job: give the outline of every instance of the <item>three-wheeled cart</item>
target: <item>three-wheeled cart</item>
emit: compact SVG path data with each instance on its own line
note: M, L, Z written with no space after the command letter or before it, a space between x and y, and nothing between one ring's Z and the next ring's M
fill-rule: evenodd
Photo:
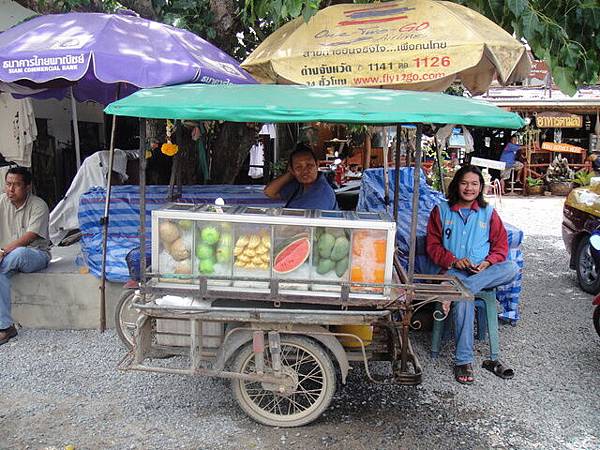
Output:
M457 279L441 275L418 275L414 273L418 200L420 176L414 176L410 243L407 271L400 263L395 244L399 186L396 169L393 215L355 212L229 206L173 204L152 214L152 270L147 273L143 251L141 288L126 294L119 306L123 336L130 340L132 349L119 365L121 369L231 378L234 396L243 410L256 421L273 426L299 426L315 420L329 406L338 382L345 383L352 363L362 364L371 381L415 385L421 382L422 369L409 341L409 328L414 327L413 312L429 302L473 298ZM186 85L141 91L106 107L106 113L136 117L254 122L301 122L318 121L382 124L416 122L415 173L420 173L422 123L450 123L517 128L523 123L519 117L488 104L437 94L379 90L310 88L295 86L218 86ZM141 248L145 248L145 210L144 125L142 119L140 146L140 232ZM376 379L369 370L370 361L389 361L391 370L385 379ZM166 353L183 356L173 361L157 359ZM134 311L135 326L127 327L127 313Z

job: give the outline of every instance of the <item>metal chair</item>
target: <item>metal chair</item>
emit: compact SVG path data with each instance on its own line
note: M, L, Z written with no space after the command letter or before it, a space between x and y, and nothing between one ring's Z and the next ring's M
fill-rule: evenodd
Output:
M487 334L489 335L490 355L490 360L497 360L499 353L499 339L496 289L481 291L475 295L476 321L477 319L476 340L484 340ZM446 325L447 318L451 316L452 310L444 320L434 320L433 325L431 354L432 358L436 358L439 354L442 341L449 337L451 327ZM437 303L436 307L437 315L443 313L441 304Z

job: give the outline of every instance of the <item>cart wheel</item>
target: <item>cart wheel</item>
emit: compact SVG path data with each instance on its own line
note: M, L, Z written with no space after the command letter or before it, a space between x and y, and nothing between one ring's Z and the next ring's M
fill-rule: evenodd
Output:
M130 289L124 291L120 298L115 311L115 327L118 335L125 347L129 350L133 347L133 338L136 325L136 321L139 315L137 311L132 306L132 302L136 290Z
M281 364L286 378L294 380L294 386L276 385L270 383L233 379L232 386L234 397L246 414L258 422L269 426L290 427L305 425L317 419L330 404L336 389L335 369L331 360L324 350L308 338L288 335L281 337ZM252 343L241 348L236 355L233 365L233 371L247 374L256 372ZM265 374L272 374L270 350L265 348Z

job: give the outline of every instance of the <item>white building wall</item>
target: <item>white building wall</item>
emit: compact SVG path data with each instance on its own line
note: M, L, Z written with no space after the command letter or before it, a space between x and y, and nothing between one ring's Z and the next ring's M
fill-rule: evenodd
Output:
M72 145L71 140L72 133L71 122L72 115L70 99L66 98L60 101L54 99L42 100L33 99L33 106L36 119L48 119L48 134L55 137L56 141L56 147L59 148ZM100 124L100 139L102 144L106 145L105 138L104 125L103 106L94 102L77 102L77 112L78 120L84 122L92 122Z

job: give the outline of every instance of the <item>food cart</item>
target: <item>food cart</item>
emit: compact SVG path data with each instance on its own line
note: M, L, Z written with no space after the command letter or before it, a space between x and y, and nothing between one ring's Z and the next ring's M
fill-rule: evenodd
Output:
M472 300L472 296L454 276L414 274L418 199L420 176L414 176L410 247L406 270L400 263L394 247L399 190L397 169L392 215L341 211L300 210L264 207L173 204L152 214L152 269L147 273L143 251L140 289L131 292L123 304L132 304L137 316L132 333L132 348L120 365L121 369L230 378L235 399L248 415L262 424L290 427L304 425L318 418L331 402L338 382L345 383L351 363L363 364L366 376L374 382L414 385L421 383L422 369L408 339L414 312L425 304L443 300ZM144 118L210 120L246 122L313 122L388 124L417 123L415 173L420 172L422 123L458 123L475 126L522 127L522 119L487 103L439 94L379 90L270 85L236 86L183 85L141 91L107 106L106 113L141 118L140 155L145 151ZM140 248L145 248L145 158L140 157ZM186 324L186 348L174 342L165 322L175 320ZM371 361L390 361L389 377L377 378L369 370ZM162 352L182 354L171 366L168 360L155 360Z

